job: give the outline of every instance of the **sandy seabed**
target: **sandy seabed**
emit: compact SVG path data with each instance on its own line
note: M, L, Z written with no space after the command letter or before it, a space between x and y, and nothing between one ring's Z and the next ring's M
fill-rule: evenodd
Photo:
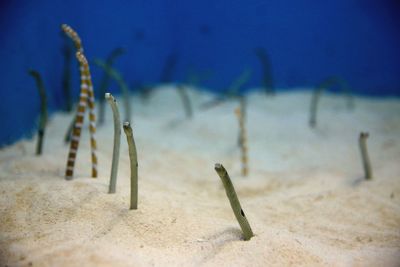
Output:
M302 266L400 266L400 99L387 99L355 98L355 108L348 111L344 97L337 95L324 95L320 101L317 129L310 129L307 123L311 91L294 91L268 97L260 93L253 93L248 96L249 177L241 177L240 151L237 145L238 123L233 111L238 105L237 101L228 101L208 110L200 110L198 106L214 98L211 94L189 90L194 107L194 118L186 120L178 94L172 87L162 87L154 93L146 105L134 96L132 121L139 160L139 210L129 210L130 172L126 138L122 132L120 161L116 194L108 194L108 188L113 142L113 127L111 109L107 106L106 124L98 130L99 178L90 178L91 168L88 130L83 131L73 182L63 180L69 147L63 143L63 137L73 115L55 114L49 123L42 157L34 156L36 140L23 140L0 150L0 261L2 265L15 266ZM230 174L243 208L255 234L251 241L245 241L214 168L216 162L222 163ZM374 176L372 181L364 181L357 136L362 131L369 131L368 145ZM121 116L125 112L120 104Z

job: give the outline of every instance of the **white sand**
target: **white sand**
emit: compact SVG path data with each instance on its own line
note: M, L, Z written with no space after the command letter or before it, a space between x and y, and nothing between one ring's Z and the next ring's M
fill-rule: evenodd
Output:
M193 120L185 120L179 97L174 89L164 87L153 95L148 105L144 105L135 96L133 124L139 159L139 210L129 210L129 160L125 135L121 138L121 153L116 194L107 194L112 154L113 126L110 109L107 105L107 124L98 130L99 179L90 178L90 153L87 129L83 134L73 181L65 181L64 176L68 147L63 144L63 136L72 117L61 114L52 117L46 136L43 157L34 156L36 140L21 141L0 151L0 263L13 266L226 266L400 266L400 101L395 99L379 100L356 98L354 111L347 111L344 98L340 96L322 96L317 128L312 131L308 126L308 116L310 93L300 92L285 93L269 98L261 94L249 95L248 125L250 174L246 179L240 176L240 152L237 146L238 124L233 111L239 103L230 101L207 111L198 110L199 105L213 98L209 94L189 91L196 109ZM232 177L237 193L255 235L250 241L244 241L219 178L213 169L216 162L222 162ZM373 181L364 181L357 136L361 130L370 132L368 143L374 175Z

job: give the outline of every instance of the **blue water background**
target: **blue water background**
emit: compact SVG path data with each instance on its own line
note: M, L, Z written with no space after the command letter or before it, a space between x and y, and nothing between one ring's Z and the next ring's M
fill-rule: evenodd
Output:
M281 0L212 0L192 1L188 0L76 1L47 0L27 1L0 1L0 146L12 143L22 137L31 135L36 127L40 103L34 80L26 73L29 68L37 69L42 75L49 95L49 109L53 112L65 106L62 89L63 56L62 51L63 40L59 26L66 22L80 33L88 59L104 58L116 47L125 47L127 54L116 60L115 64L130 85L158 83L167 58L175 54L176 66L172 72L172 82L186 81L190 70L212 74L201 86L217 92L223 90L247 68L252 69L252 77L243 89L260 87L262 74L260 64L254 53L254 47L264 47L269 54L275 86L281 90L292 90L297 87L313 87L327 76L336 75L346 80L356 94L374 97L400 96L400 2L396 0L336 0L332 1L310 0L287 1ZM79 94L78 70L74 68L73 79L73 95L76 100ZM92 74L95 88L101 78L103 72L92 65ZM111 92L118 92L116 85L112 83ZM133 92L139 87L132 86Z

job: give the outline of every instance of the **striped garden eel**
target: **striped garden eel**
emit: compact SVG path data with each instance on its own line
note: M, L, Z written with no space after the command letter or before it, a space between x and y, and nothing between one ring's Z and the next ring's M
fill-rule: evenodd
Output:
M61 27L64 32L73 42L76 48L77 52L79 52L83 53L83 49L80 37L79 36L76 32L76 31L72 29L69 25L63 23Z
M245 106L246 106L244 98L241 98L240 105L235 111L239 124L239 144L241 151L242 174L242 176L247 176L248 174L248 153L247 140L247 136L245 124Z
M90 141L92 153L91 155L92 165L92 177L97 178L97 157L96 152L97 146L95 137L96 127L96 117L94 111L94 101L95 103L93 88L89 66L86 58L83 53L83 48L81 42L81 40L76 32L72 28L65 24L62 24L62 29L73 41L77 50L76 57L79 63L80 69L81 88L80 93L80 99L78 105L70 144L70 148L67 163L66 173L65 175L67 180L72 180L77 152L78 150L82 127L83 125L86 106L87 104L89 107L89 118L90 124L89 128L90 132Z

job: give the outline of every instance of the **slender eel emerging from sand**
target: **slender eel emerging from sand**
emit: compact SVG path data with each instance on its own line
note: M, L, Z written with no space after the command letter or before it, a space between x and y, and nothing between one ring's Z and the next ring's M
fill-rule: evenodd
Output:
M192 107L190 100L190 99L184 86L185 85L178 84L177 87L178 94L180 95L182 101L186 116L186 118L190 119L191 118L193 114Z
M178 61L178 54L175 52L171 52L167 57L163 67L162 72L160 78L160 82L163 83L169 83L172 81L174 72L175 72Z
M123 97L125 112L125 116L124 121L130 121L131 119L131 113L130 96L129 89L128 85L127 85L119 72L104 62L98 59L95 59L94 62L97 66L101 67L105 72L117 82L121 90Z
M85 79L86 86L88 89L88 96L89 116L89 120L90 124L89 127L90 137L90 141L92 153L91 157L92 159L92 177L97 177L97 153L96 155L97 145L95 136L96 130L96 126L95 103L95 99L92 81L89 67L88 62L86 58L83 54L78 52L77 55L78 60L81 66L80 68L82 72L83 76L82 75L81 80ZM76 121L75 125L78 123ZM79 113L77 117L78 119Z
M194 67L189 67L186 76L185 83L186 83L193 86L199 86L201 82L202 82L209 79L212 75L212 71L210 69L203 71L198 71L193 68Z
M309 124L311 128L314 128L316 125L316 120L318 103L323 90L324 90L324 87L320 86L318 86L314 91L312 97L310 108L310 113Z
M242 174L242 175L247 177L248 173L248 159L247 134L245 124L245 101L243 97L242 96L240 103L240 107L235 110L235 113L238 119L239 125L239 136L238 141L241 151Z
M76 120L76 116L74 116L72 121L71 121L66 133L65 132L64 141L67 145L71 140L72 135L72 131L73 131Z
M341 89L342 93L344 93L347 99L347 109L351 110L352 109L354 108L354 99L351 88L350 87L346 80L342 79L343 78L333 76L333 77L329 78L332 79L338 83Z
M38 140L36 150L36 155L41 155L42 153L43 141L45 132L45 128L47 123L48 116L47 107L47 99L43 81L40 75L37 71L31 70L30 69L29 73L35 80L39 92L41 105L40 103L41 109L39 122L38 135Z
M212 100L206 102L200 105L200 109L203 110L207 110L215 107L220 105L226 101L226 98L222 96L218 96L220 97L217 97Z
M131 190L130 209L137 209L138 203L138 167L137 152L132 130L132 129L129 122L124 122L123 127L126 135L129 148L130 165L131 173Z
M86 58L83 53L83 49L81 44L81 40L76 32L72 28L65 24L62 24L62 29L73 41L77 50L76 57L79 63L80 68L81 87L80 94L80 98L77 109L76 115L74 119L74 127L71 136L70 148L67 163L66 173L65 176L67 180L72 180L74 171L75 162L79 144L84 118L85 111L88 104L89 108L89 119L90 123L89 127L90 135L90 141L92 153L91 155L92 165L92 177L97 178L97 155L96 153L97 145L95 137L96 127L96 117L94 113L94 101L95 103L93 88L89 66Z
M90 74L89 66L87 61L85 57L81 52L77 52L76 57L80 63L81 81L81 90L78 107L76 114L74 128L72 132L71 138L71 142L68 156L67 169L65 173L65 178L68 180L72 180L74 174L74 170L76 155L78 151L80 137L81 135L83 123L85 117L85 113L86 105L90 106L89 107L89 119L90 123L89 127L90 135L90 144L92 151L92 177L95 178L97 177L97 156L96 152L97 146L95 135L96 131L96 116L94 113L94 97L92 81Z
M70 26L66 24L62 24L61 26L62 30L65 34L65 35L71 39L76 49L76 52L79 52L83 54L83 48L81 40L79 36ZM68 128L64 138L65 143L69 143L71 140L73 130L76 122L77 114L75 114ZM78 61L79 63L81 73L82 71L83 65ZM72 99L71 101L71 107L72 105Z
M242 209L234 188L230 178L227 172L223 166L223 165L218 163L216 164L215 165L215 169L218 174L220 177L225 189L226 193L227 196L236 218L243 232L244 238L244 240L250 240L254 235L245 215Z
M363 166L364 167L365 177L366 180L371 180L372 178L372 170L368 153L366 141L369 136L369 134L365 132L361 132L359 138L359 143L361 154Z
M114 139L113 154L111 171L109 189L109 193L115 193L116 191L116 186L118 169L119 157L120 144L121 130L121 124L119 112L117 104L115 99L110 93L106 93L105 98L109 103L111 107L113 112L114 126Z
M236 98L240 96L240 90L246 82L250 79L251 75L251 70L249 69L245 69L240 75L237 79L235 79L229 87L230 88L226 89L223 96L219 96L213 99L202 104L200 107L202 110L206 110L217 106L223 103L229 99L232 98Z
M240 90L246 82L250 79L251 75L251 70L249 69L245 69L239 76L237 79L235 79L227 90L227 93L226 93L228 97L234 97L240 94Z
M104 96L106 92L106 90L109 86L110 81L110 77L108 73L104 71L104 74L99 85L98 91L99 93L99 107L98 120L98 124L99 126L103 124L104 123L105 111L105 105ZM125 52L124 48L119 47L115 49L111 51L111 52L107 58L105 64L108 66L112 67L114 60L119 56L124 54Z
M316 126L317 111L319 100L323 91L328 88L334 86L332 85L338 84L341 88L342 91L346 94L347 98L347 108L351 110L354 106L354 101L348 85L345 81L339 78L332 76L334 77L329 77L319 84L315 89L312 96L310 108L310 113L309 124L312 129Z
M255 49L255 53L258 58L259 59L262 66L263 80L263 86L267 95L271 95L275 93L274 90L271 64L267 53L263 47L259 47Z

